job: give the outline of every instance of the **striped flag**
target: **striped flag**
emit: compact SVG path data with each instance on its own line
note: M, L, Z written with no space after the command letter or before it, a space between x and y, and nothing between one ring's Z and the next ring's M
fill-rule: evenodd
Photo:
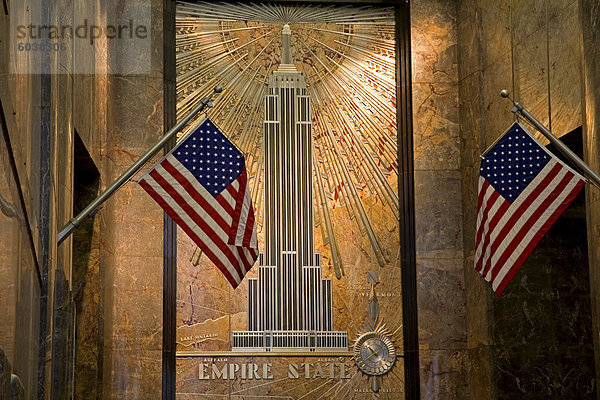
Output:
M190 237L225 276L233 288L237 287L258 257L256 226L243 154L228 140L210 120L206 119L189 135L181 140L164 158L141 177L139 183Z
M543 146L520 123L515 123L484 156L480 170L475 258L475 268L492 286L497 295L501 294L509 282L543 236L584 186L586 179L557 158Z

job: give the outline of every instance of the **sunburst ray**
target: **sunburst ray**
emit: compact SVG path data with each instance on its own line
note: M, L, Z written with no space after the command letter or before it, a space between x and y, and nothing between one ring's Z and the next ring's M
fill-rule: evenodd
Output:
M395 71L392 9L379 7L325 6L211 2L177 2L177 116L180 120L203 98L209 95L215 85L223 85L225 90L211 111L211 117L246 155L252 196L260 229L262 219L263 169L261 153L265 95L269 76L279 63L280 31L284 23L295 24L293 46L297 66L306 78L313 106L312 113L315 148L314 161L315 207L318 211L321 235L331 251L330 258L337 278L344 276L343 260L337 244L335 223L329 212L337 206L344 207L362 235L367 236L377 262L383 266L389 257L382 247L364 203L366 198L375 196L398 217L398 197L393 184L397 173L397 158L395 112ZM197 262L200 256L197 251L192 258Z

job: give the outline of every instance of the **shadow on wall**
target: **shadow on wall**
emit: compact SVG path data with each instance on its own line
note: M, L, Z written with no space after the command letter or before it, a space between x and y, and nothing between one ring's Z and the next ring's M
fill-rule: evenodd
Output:
M495 347L494 377L497 399L514 399L518 398L539 399L596 399L593 338L586 228L585 195L582 191L543 238L500 297L494 296L492 322ZM578 128L560 139L581 157L582 153L582 130ZM547 146L552 152L568 163L553 146Z

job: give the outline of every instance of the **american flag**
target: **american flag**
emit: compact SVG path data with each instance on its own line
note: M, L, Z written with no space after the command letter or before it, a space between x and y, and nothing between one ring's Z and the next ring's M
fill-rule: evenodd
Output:
M256 226L243 154L228 140L210 120L206 119L191 134L184 138L164 158L141 177L139 183L190 237L225 276L233 288L237 287L258 257Z
M586 179L562 162L544 147L520 123L515 123L485 155L480 170L475 259L475 268L492 286L497 295L501 294L509 282L543 236L584 186Z

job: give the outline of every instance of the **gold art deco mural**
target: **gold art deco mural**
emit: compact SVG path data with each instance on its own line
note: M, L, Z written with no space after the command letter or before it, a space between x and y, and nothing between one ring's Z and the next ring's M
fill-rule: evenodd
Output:
M180 120L218 85L224 88L207 114L245 155L257 221L260 258L236 290L180 229L178 236L177 365L177 395L179 399L223 398L238 399L403 399L402 326L398 218L395 76L394 9L379 7L328 6L272 3L178 2L177 11L177 115Z

